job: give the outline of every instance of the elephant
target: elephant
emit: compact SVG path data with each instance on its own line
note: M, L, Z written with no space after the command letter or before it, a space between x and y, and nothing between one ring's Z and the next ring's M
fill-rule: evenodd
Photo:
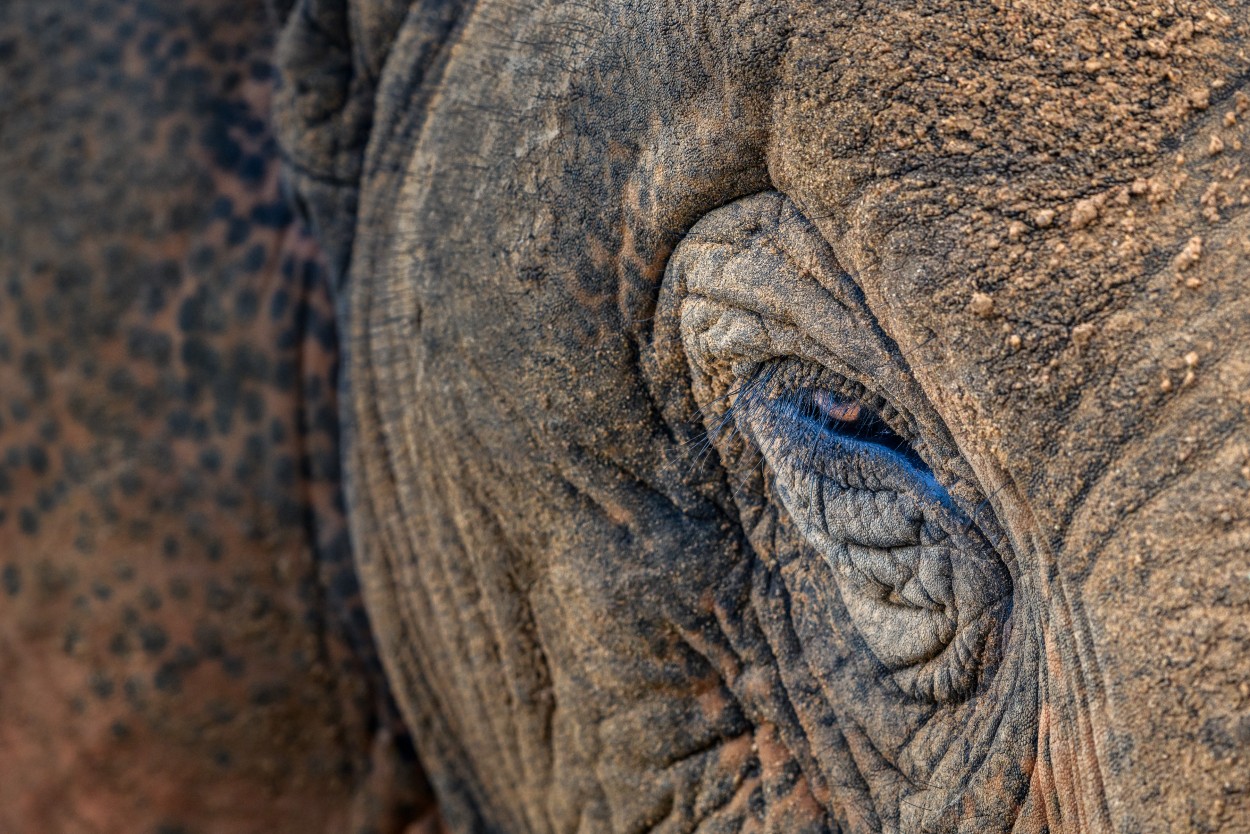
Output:
M284 196L270 117L276 16L253 2L17 2L0 4L0 445L0 833L399 832L421 817L432 801L408 734L384 682L352 567L339 484L337 393L338 341L325 260Z
M19 2L1 13L0 67L15 91L4 117L4 261L12 278L0 314L4 401L0 574L5 590L0 701L1 827L18 831L881 832L1243 832L1250 823L1250 213L1250 10L1245 3L724 0L617 0L597 5L506 0L317 0L159 4L99 0L86 6Z

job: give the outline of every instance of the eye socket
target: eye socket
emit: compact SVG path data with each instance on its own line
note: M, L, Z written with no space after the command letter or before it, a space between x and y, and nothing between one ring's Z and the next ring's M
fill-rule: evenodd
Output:
M692 393L703 412L707 445L713 446L734 485L731 496L751 543L784 573L791 570L809 592L810 640L838 648L841 659L828 673L854 689L889 678L905 696L938 704L968 698L994 669L1012 602L1013 581L996 543L988 535L997 525L983 528L976 518L986 503L948 428L864 300L862 290L840 266L822 235L783 196L773 195L723 208L693 228L670 259L664 286L671 288L682 344L691 372ZM816 626L824 617L834 628Z
M846 613L868 648L908 695L934 701L946 701L970 694L995 651L990 636L1005 615L1012 584L996 554L922 458L923 445L909 417L881 395L823 365L792 357L736 370L750 381L732 395L728 415L767 465L769 486L801 538L826 560Z

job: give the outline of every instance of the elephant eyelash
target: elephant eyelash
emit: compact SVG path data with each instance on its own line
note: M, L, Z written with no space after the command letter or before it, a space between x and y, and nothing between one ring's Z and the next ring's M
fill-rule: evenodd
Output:
M877 409L861 400L839 394L829 389L798 389L782 395L774 408L802 433L809 436L807 445L816 453L835 438L849 439L884 449L902 457L915 468L928 475L933 474L909 440L893 429Z
M806 449L807 463L825 454L840 440L850 440L876 447L903 458L910 466L929 477L934 473L917 450L914 436L898 411L882 398L856 383L827 369L792 359L762 364L744 385L730 394L732 401L722 423L723 428L735 426L739 413L764 407L775 430L789 436L791 448Z

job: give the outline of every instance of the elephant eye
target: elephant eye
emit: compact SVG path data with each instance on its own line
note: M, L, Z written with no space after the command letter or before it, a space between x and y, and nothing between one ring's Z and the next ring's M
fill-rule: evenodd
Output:
M859 481L866 477L872 483L906 483L905 489L948 506L952 500L922 453L923 445L909 419L885 397L831 369L793 356L761 363L748 374L749 381L730 395L730 404L721 428L731 424L745 433L783 480L792 477Z
M905 414L877 393L823 365L792 356L743 370L751 381L731 395L730 418L766 463L768 487L805 543L825 560L845 611L869 650L905 692L928 701L948 701L971 693L992 652L988 638L1003 615L1011 584L994 552L921 456L922 442Z
M879 447L903 457L909 464L927 474L931 474L930 469L908 441L892 428L877 409L853 397L822 389L801 389L783 394L783 410L791 413L810 430L819 434L815 442L819 443L834 436Z
M943 419L866 303L862 290L838 262L824 237L783 194L762 194L722 207L695 225L670 258L659 308L677 314L677 333L690 370L691 390L706 429L700 445L715 447L743 529L767 569L778 569L803 589L792 596L815 657L835 661L820 667L852 697L882 683L906 697L930 703L951 703L970 697L995 669L1014 590L994 516Z

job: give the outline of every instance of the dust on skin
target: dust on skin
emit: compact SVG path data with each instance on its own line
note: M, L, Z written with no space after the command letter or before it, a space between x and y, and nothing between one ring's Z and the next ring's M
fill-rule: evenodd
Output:
M1082 745L1117 776L1116 816L1149 806L1161 828L1231 830L1250 813L1245 794L1230 787L1246 765L1227 743L1245 720L1246 688L1226 654L1249 636L1227 620L1247 599L1238 564L1244 564L1249 445L1232 427L1243 424L1249 407L1244 266L1250 254L1250 96L1250 15L1243 3L945 3L879 9L891 25L814 12L797 26L772 159L774 180L817 220L842 261L867 279L867 292L980 464L1045 509L1028 523L1063 559L1053 566L1085 597L1085 607L1054 616L1052 639L1089 632L1109 656L1094 659L1090 640L1047 655L1057 675L1073 661L1123 663L1114 679L1089 679L1070 695L1092 701ZM1178 760L1195 787L1194 796L1159 799L1159 781ZM1080 710L1046 723L1042 734L1071 735ZM1143 646L1134 628L1153 622L1159 641ZM1141 518L1144 529L1117 540L1127 517ZM1180 419L1189 424L1179 437L1168 434ZM1185 546L1176 547L1178 524L1186 529Z

